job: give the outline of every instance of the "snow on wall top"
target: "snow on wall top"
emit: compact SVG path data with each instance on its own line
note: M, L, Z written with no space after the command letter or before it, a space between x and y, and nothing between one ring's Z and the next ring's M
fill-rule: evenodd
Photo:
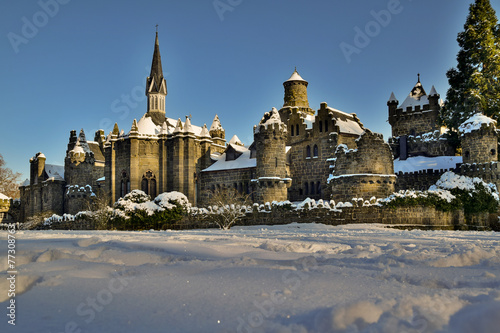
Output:
M250 168L254 168L257 166L257 162L256 158L250 158L250 150L246 149L239 157L234 160L226 161L226 153L222 154L218 160L212 165L206 169L202 170L202 172L218 171L227 170L232 170Z
M477 113L471 117L459 126L459 132L463 135L480 129L483 124L487 124L485 125L488 126L491 124L496 125L496 120L495 120L484 115L480 113Z
M259 133L260 131L260 127L262 126L266 128L266 129L270 126L274 126L274 124L278 124L280 127L285 124L281 121L281 118L277 109L273 107L271 111L265 113L260 122L258 126L254 126L254 133Z
M414 157L410 157L406 160L402 161L399 158L394 161L394 173L405 172L413 172L430 169L437 170L443 170L455 168L457 163L462 163L462 156L445 156L431 157L418 156Z
M10 200L10 197L7 196L1 193L0 194L0 200Z

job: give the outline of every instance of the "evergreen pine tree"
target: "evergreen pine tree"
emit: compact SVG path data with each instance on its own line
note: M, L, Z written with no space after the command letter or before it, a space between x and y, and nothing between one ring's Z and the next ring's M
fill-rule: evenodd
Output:
M464 31L459 33L457 39L460 49L457 55L457 67L449 70L447 74L450 87L447 93L447 102L441 113L441 120L449 128L455 130L472 115L479 111L490 117L500 120L500 29L495 12L491 5L489 0L475 0L475 3L470 5L468 17L464 26Z

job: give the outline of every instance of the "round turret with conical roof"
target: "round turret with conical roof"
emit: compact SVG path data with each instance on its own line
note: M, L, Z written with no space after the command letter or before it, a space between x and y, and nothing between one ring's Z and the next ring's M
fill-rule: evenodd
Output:
M284 97L284 103L283 108L290 107L298 107L300 110L309 114L314 114L314 110L309 107L308 97L307 92L308 82L301 77L296 68L290 77L290 78L283 83L284 89L285 90Z

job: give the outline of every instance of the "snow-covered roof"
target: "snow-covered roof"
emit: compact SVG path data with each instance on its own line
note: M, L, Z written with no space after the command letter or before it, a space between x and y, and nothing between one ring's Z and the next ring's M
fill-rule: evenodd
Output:
M428 96L426 95L420 97L416 97L409 95L408 95L404 102L398 107L403 109L404 112L410 106L413 110L416 106L420 106L421 109L423 109L424 105L428 105L429 103Z
M346 134L350 134L361 135L364 131L358 122L354 120L354 116L353 115L331 107L327 107L327 109L334 112L333 118L336 122L337 126L339 126L340 132ZM309 114L305 116L304 121L308 129L312 128L315 121L315 116ZM343 119L345 115L346 120ZM337 113L337 115L334 114Z
M181 126L177 132L183 132L195 134L197 136L206 136L206 133L202 133L203 128L195 125L191 124L190 120L187 120L187 127L186 122L182 122L180 119L166 118L164 124L161 126L156 126L151 117L144 114L142 118L137 122L138 132L140 136L150 136L154 137L163 134L169 134L176 131L174 130L177 126L179 121Z
M234 135L229 142L229 144L233 144L243 146L243 144L239 138L238 139L237 135Z
M336 121L336 125L339 126L340 130L341 133L350 134L360 135L363 134L364 130L363 130L358 122L351 120L347 120L345 121L341 119L337 119Z
M484 115L480 113L477 113L471 117L459 126L459 131L462 135L477 130L479 130L483 124L486 124L487 126L491 124L496 125L496 120L495 120Z
M250 150L243 147L239 147L245 149L239 157L234 160L226 161L226 155L225 153L220 156L216 162L206 169L203 170L203 172L230 170L242 169L249 168L253 168L257 166L257 160L254 158L250 158ZM235 145L234 145L231 147L236 148Z
M49 164L45 164L45 172L47 173L48 177L49 178L53 178L56 180L64 180L64 166Z
M139 134L142 135L154 136L159 134L161 130L161 128L155 124L150 116L146 116L146 114L144 114L137 124Z
M229 146L231 147L236 151L242 153L243 153L249 150L249 149L243 146L235 144L230 144L232 143L228 144L228 148Z
M30 184L30 180L28 179L26 179L22 184L21 186L29 186Z
M290 78L286 81L284 82L293 81L305 81L299 74L296 69L295 70L292 74Z
M394 169L395 173L402 172L413 172L430 169L437 170L445 170L455 168L457 163L462 163L462 156L445 156L431 157L417 156L415 157L410 157L405 160L401 160L397 159L394 162Z
M222 126L219 118L218 115L215 115L214 119L210 128L210 131L224 130Z
M1 193L0 194L0 200L8 200L11 198Z

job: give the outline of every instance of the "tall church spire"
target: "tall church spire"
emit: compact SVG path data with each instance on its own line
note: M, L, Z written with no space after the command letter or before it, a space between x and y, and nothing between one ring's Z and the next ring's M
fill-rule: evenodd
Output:
M155 43L150 75L147 79L146 86L146 95L148 98L148 102L147 115L151 117L153 121L156 125L162 125L165 120L165 98L167 94L167 89L166 80L164 79L161 60L158 35L158 31L156 31Z
M150 78L154 78L154 88L158 91L160 90L160 86L163 80L163 75L161 59L160 51L159 47L158 32L156 32L156 36L154 50L150 75Z

